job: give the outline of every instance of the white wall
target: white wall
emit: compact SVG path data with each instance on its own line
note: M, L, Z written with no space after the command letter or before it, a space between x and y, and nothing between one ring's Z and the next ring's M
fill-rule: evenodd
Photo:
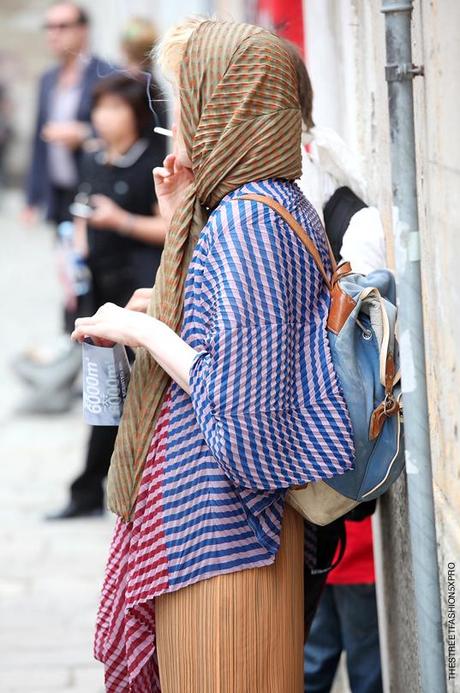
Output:
M314 108L313 113L316 124L333 128L355 149L357 142L357 129L354 117L353 96L355 88L354 52L355 18L350 3L336 0L304 0L304 25L307 48L307 63L314 91Z

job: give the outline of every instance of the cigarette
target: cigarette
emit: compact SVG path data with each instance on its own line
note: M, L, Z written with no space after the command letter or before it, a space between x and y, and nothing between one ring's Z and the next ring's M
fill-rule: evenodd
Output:
M172 130L158 126L156 127L154 127L154 132L168 137L173 137L173 135Z

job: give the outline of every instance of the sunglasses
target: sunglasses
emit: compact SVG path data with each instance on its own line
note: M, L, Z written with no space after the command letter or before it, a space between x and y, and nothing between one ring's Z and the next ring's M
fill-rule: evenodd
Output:
M77 20L72 22L52 23L45 23L42 27L44 31L63 31L82 25L82 22Z

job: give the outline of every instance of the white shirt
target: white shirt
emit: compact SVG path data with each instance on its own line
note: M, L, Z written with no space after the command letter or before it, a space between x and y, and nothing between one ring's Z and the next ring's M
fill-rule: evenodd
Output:
M329 128L314 127L304 135L302 146L302 177L297 181L303 193L314 207L324 224L323 210L325 205L337 188L346 185L362 200L366 201L366 184L360 173L356 158L339 135ZM378 209L374 206L369 206L356 213L352 218L344 235L340 253L343 259L348 260L355 272L364 274L386 266L385 236ZM305 144L310 144L311 153L306 151Z

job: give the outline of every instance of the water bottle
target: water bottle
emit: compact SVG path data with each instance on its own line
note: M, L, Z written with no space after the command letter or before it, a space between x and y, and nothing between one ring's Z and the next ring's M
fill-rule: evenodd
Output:
M73 285L75 296L83 296L89 292L91 285L91 273L84 258L74 251L73 264Z
M89 292L91 285L91 273L84 258L79 253L75 251L73 243L74 235L74 226L72 221L63 221L58 226L58 234L65 272L65 276L64 281L69 287L74 296L82 296Z

